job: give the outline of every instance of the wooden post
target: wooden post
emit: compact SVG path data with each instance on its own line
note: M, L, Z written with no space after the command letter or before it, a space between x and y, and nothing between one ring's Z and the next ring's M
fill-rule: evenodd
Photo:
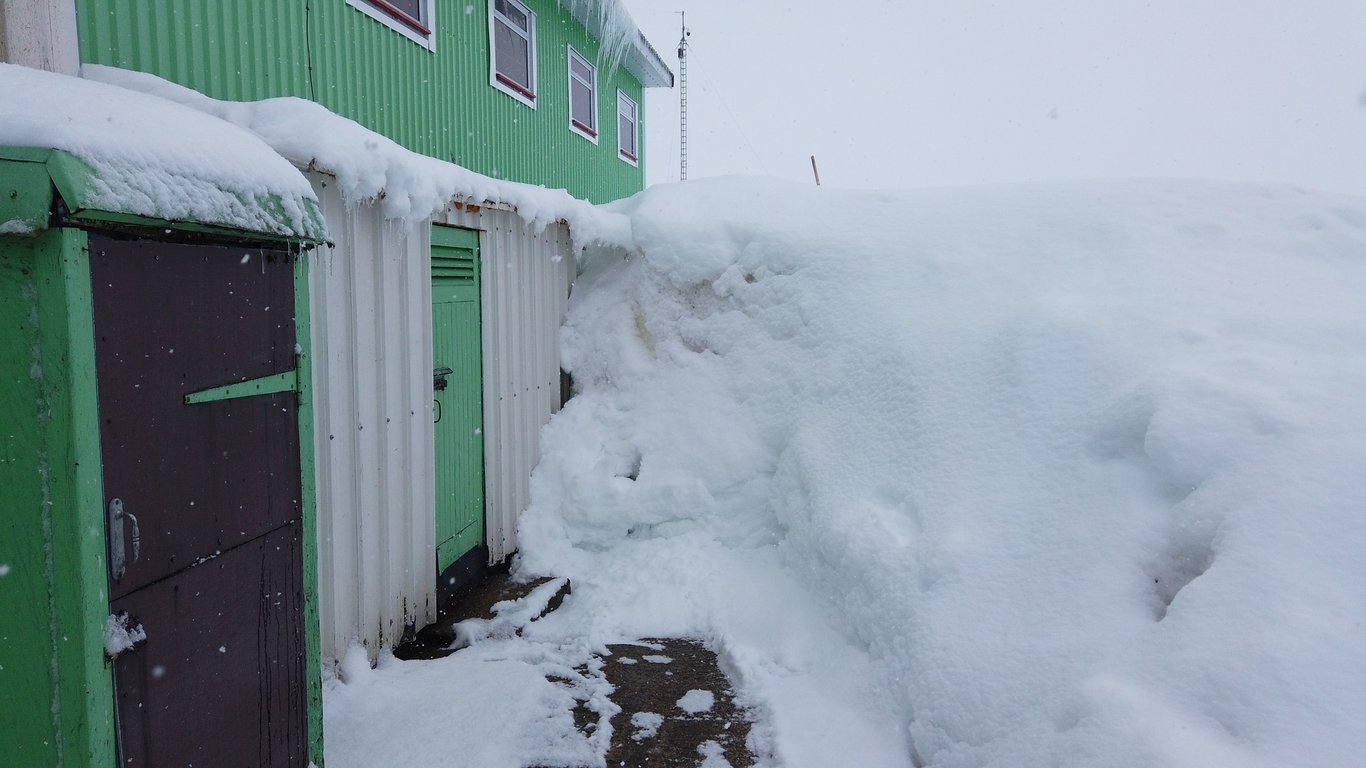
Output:
M813 154L811 157L811 163L816 185L819 186L821 185L820 177L817 165L816 157Z

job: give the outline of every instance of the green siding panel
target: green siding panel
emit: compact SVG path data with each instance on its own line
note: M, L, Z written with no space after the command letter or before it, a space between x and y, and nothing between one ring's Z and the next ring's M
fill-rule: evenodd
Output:
M0 751L23 765L57 765L58 748L51 705L54 691L46 551L50 518L45 508L40 475L38 385L30 373L36 364L40 337L36 321L36 287L32 275L35 257L33 241L0 237L0 327L6 331L0 342L0 406L6 415L4 432L0 439L0 486L5 488L10 508L0 520L0 614L6 617L0 636L0 690L5 691L4 729L0 729Z
M150 72L220 99L254 100L285 95L311 99L418 152L455 163L490 176L569 190L573 195L600 202L631 195L644 187L644 164L635 168L617 157L616 89L643 105L641 84L623 68L598 72L600 144L595 145L568 129L568 44L593 60L600 49L584 28L554 0L526 0L537 16L537 108L528 107L489 85L488 7L486 0L436 4L434 53L340 0L77 0L81 61Z
M45 449L52 520L54 640L59 683L61 737L66 765L103 764L112 757L114 741L112 678L104 657L103 620L108 614L106 550L103 532L104 520L89 259L85 232L66 229L53 231L41 239L37 275L40 285L40 319L44 340L44 401L50 415L48 444Z
M324 768L323 707L321 661L321 630L318 576L319 551L316 470L314 401L312 383L311 320L308 265L309 259L301 253L294 263L296 341L299 351L296 357L301 487L304 612L306 653L305 670L308 715L307 719L308 757L317 768Z
M8 227L11 233L36 232L46 228L52 200L52 186L44 159L36 161L4 162L5 174L0 179L0 227Z
M7 708L0 750L10 765L105 766L113 763L112 682L103 655L103 625L107 604L97 416L95 410L93 337L90 322L90 284L84 232L50 229L34 239L0 238L0 358L0 405L8 415L0 449L0 487L5 487L11 510L0 522L0 614L10 617L0 632L0 688L9 700L24 704Z

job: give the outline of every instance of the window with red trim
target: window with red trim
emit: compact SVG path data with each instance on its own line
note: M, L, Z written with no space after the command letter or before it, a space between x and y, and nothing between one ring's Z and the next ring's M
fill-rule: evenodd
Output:
M639 148L638 150L639 132L638 105L623 92L618 90L618 139L619 157L633 164L638 162Z
M432 37L433 15L432 0L346 0L349 4L408 37L431 48Z
M516 0L490 0L491 84L530 106L535 106L536 92L535 16L526 6Z
M570 45L568 49L569 92L569 112L571 128L596 143L598 135L596 67Z

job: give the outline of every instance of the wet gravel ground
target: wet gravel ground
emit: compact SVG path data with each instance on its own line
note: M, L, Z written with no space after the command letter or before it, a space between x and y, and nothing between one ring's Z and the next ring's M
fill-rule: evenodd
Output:
M453 624L470 618L489 619L495 615L491 607L500 602L524 598L536 588L553 579L547 577L527 582L515 582L504 572L493 574L477 585L454 604L440 614L436 622L424 628L394 650L395 657L404 660L441 658L453 652L450 647L455 639ZM550 601L545 613L555 611L569 593L568 585Z
M630 644L609 645L610 655L604 659L607 679L616 688L611 698L623 710L612 719L613 738L606 765L633 768L695 768L702 765L709 754L724 758L733 768L750 768L756 761L745 744L752 724L748 713L735 704L733 687L720 668L716 654L699 642L687 639L647 639Z
M736 704L733 688L720 666L717 655L700 641L689 639L652 638L608 646L609 654L603 658L605 674L614 691L609 698L623 710L611 719L613 736L606 762L609 768L700 768L730 764L731 768L751 768L757 761L746 745L752 722L750 713ZM454 635L450 625L465 618L491 618L493 604L504 600L519 599L550 579L517 584L503 573L492 575L444 613L437 622L419 632L394 652L399 659L432 659L448 655ZM598 716L583 704L574 712L578 729L589 734L597 726ZM548 604L547 613L557 608L569 591L567 584ZM574 766L539 766L535 768L578 768Z

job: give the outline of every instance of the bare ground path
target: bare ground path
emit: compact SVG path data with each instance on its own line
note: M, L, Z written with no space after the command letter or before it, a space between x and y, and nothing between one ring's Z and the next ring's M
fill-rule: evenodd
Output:
M610 699L622 710L611 718L612 737L606 765L615 768L749 768L757 762L747 743L752 724L752 713L736 704L735 693L714 651L698 640L685 638L650 638L607 646L608 654L601 656L604 673L613 690ZM444 611L438 620L395 651L398 659L434 659L456 653L453 625L468 618L494 619L494 606L512 600L522 600L552 579L516 583L505 573L495 573ZM574 716L579 729L588 734L597 727L598 715L582 703ZM530 621L558 608L570 590L566 581ZM533 768L578 768L544 765Z

